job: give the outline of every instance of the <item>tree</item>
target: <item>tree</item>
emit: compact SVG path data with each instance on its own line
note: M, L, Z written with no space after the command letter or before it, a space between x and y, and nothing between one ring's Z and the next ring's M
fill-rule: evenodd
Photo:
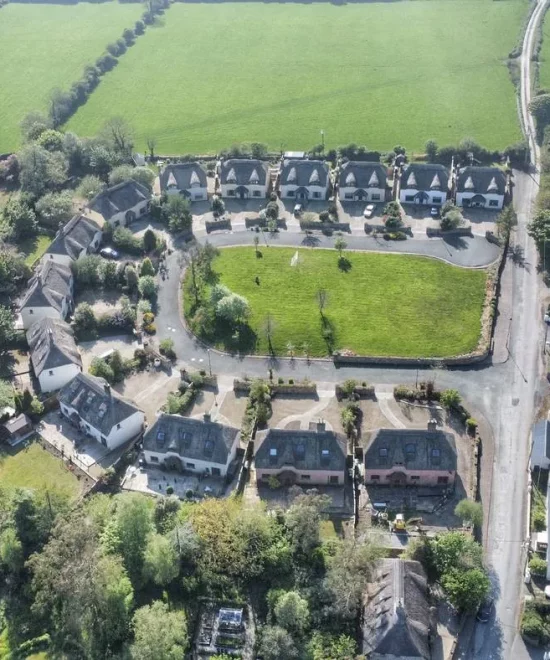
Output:
M131 46L134 43L135 39L135 34L133 30L129 28L125 28L123 32L123 38L127 45L127 46Z
M216 304L216 313L220 318L225 320L234 325L245 322L250 314L250 309L248 301L244 297L233 293L224 297Z
M3 211L3 218L9 229L11 235L16 241L35 236L37 232L37 224L35 212L21 198L10 198Z
M259 650L261 657L265 660L291 660L298 657L298 651L290 634L285 630L278 626L265 626L261 633L261 640Z
M184 611L171 611L167 605L160 601L154 601L152 605L147 605L136 610L133 620L134 641L130 648L130 655L133 660L181 660L184 656L188 646L187 629L187 620Z
M356 427L356 416L353 410L348 406L347 406L341 410L341 421L344 431L348 437L352 437L355 431Z
M461 211L457 207L452 204L447 203L442 210L442 216L440 222L441 229L444 231L455 229L459 227L464 224L464 220Z
M256 235L255 235L253 240L254 244L256 257L258 257L260 256L259 249L259 237Z
M435 163L437 158L438 146L436 141L430 138L425 144L425 150L428 163Z
M23 568L24 558L22 545L18 538L16 530L12 527L7 527L0 535L0 567L4 567L6 571L12 574L17 574Z
M512 205L510 205L503 209L495 221L498 233L505 241L509 240L511 232L517 225L517 215Z
M134 135L132 127L121 117L113 117L105 123L101 133L103 137L111 147L115 153L117 153L124 157L131 156L134 143Z
M73 199L71 191L64 191L59 193L51 192L44 195L36 204L36 210L39 215L42 222L56 229L65 224L73 216Z
M538 212L530 223L528 224L527 228L528 234L535 240L540 250L546 241L550 240L550 210L544 210Z
M53 129L47 129L41 133L38 139L36 140L37 144L43 147L49 151L61 151L63 147L63 133L60 132Z
M146 257L143 261L140 267L140 277L149 276L155 276L155 270L150 258Z
M152 136L148 136L146 141L147 147L149 151L150 158L154 160L154 154L157 142L156 138Z
M309 608L307 600L303 598L295 591L289 591L282 594L278 599L274 608L274 613L278 624L287 630L292 633L302 634L307 628L309 624Z
M328 303L328 294L327 290L323 288L319 288L316 293L316 299L320 315L323 317L324 315L324 311Z
M275 220L276 221L278 217L279 213L279 208L277 202L270 201L266 206L265 215L267 219Z
M105 187L105 185L99 177L95 175L85 175L77 189L77 194L85 199L89 201L99 194Z
M320 495L315 491L309 491L306 493L301 493L296 496L292 504L285 514L285 523L288 528L294 552L307 555L320 543L320 523L322 515L329 504L330 500L327 496Z
M191 229L192 225L192 215L189 201L178 195L169 195L166 202L162 206L161 216L168 225L170 231L175 233Z
M356 656L356 642L352 637L342 634L337 637L317 631L315 630L307 647L311 660L327 660L328 657L332 660L353 660Z
M0 305L0 350L4 350L7 349L7 345L13 338L15 334L14 326L15 320L13 314L10 309Z
M148 167L142 166L134 167L130 165L124 164L114 168L109 175L109 185L113 186L129 180L133 180L145 186L150 192L154 181L154 174Z
M457 569L451 569L441 577L441 584L448 597L451 604L459 610L471 613L476 611L489 592L490 584L489 578L485 572L478 568L475 568L464 571Z
M0 380L0 409L7 407L14 407L14 390L13 385L9 382L4 380Z
M116 520L116 533L120 543L120 549L126 569L134 585L141 585L145 555L149 534L153 531L150 503L145 496L133 493L117 499Z
M51 119L42 113L33 111L27 114L20 123L20 128L23 142L31 142L37 140L45 130L52 128L52 124Z
M456 409L460 406L461 401L461 397L458 391L454 389L447 389L442 392L440 398L441 403L449 410Z
M0 294L7 295L14 295L19 287L29 279L30 275L30 269L25 262L25 257L21 254L12 249L0 246Z
M253 158L261 159L266 157L268 150L267 145L261 143L253 142L250 146L251 150L251 154Z
M547 567L547 562L538 555L535 554L529 562L529 568L532 574L539 576L543 576L546 577ZM1 557L1 549L0 551L0 559Z
M529 105L529 109L537 121L537 128L542 129L550 123L550 94L541 94L533 98Z
M124 275L129 292L133 292L137 288L138 282L138 277L136 271L134 267L130 265L125 267Z
M477 568L482 568L482 547L470 537L463 533L457 531L440 534L430 541L428 549L428 562L435 571L437 576L441 576L452 569L459 567L462 569Z
M20 173L19 177L22 190L30 193L36 197L39 197L49 189L61 184L65 181L67 174L67 163L63 154L59 152L51 153L42 147L36 144L27 144L20 152L18 156L20 167Z
M72 268L75 276L76 285L80 288L92 288L100 285L100 278L99 273L101 264L103 260L99 255L87 255L89 256L83 257L72 264Z
M155 233L152 229L147 229L144 234L143 239L143 246L145 253L149 253L155 250L157 246L157 237Z
M221 198L215 195L212 199L211 206L214 216L222 216L225 211L225 204Z
M334 246L334 248L338 251L340 259L342 259L342 255L343 251L347 248L347 243L342 237L338 237L335 241Z
M138 289L141 296L150 300L156 296L157 290L157 284L154 277L149 275L145 276L141 276L138 281Z
M147 546L145 552L143 572L146 580L150 581L159 586L166 586L178 576L179 572L179 558L172 542L169 538L160 534L151 534L148 539Z
M454 512L456 516L462 520L466 525L481 526L483 519L483 509L481 503L466 499L462 499L456 506Z
M110 384L116 384L116 379L115 374L113 368L108 364L106 360L99 357L94 357L90 365L89 369L89 373L93 376L97 377L102 378Z
M99 270L99 276L101 280L102 284L105 289L116 289L118 285L118 280L117 265L115 262L104 259L101 264Z

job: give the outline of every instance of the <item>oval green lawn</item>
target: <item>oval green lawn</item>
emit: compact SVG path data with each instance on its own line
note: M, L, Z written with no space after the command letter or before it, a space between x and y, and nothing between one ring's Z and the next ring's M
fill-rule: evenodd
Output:
M434 259L405 255L346 252L351 267L346 273L339 269L337 251L300 249L298 266L291 266L291 261L296 252L294 248L260 248L262 258L256 258L254 248L223 248L213 264L220 282L248 299L252 313L249 323L256 334L255 351L261 354L268 354L268 344L262 328L267 314L271 314L275 322L273 345L277 354L286 355L289 341L297 347L297 356L302 354L302 344L307 341L311 355L327 355L327 345L322 335L322 323L316 300L316 291L321 287L328 291L328 304L324 314L334 329L334 350L351 349L357 354L382 356L439 357L466 353L476 348L480 336L482 312L485 294L486 272L459 268Z

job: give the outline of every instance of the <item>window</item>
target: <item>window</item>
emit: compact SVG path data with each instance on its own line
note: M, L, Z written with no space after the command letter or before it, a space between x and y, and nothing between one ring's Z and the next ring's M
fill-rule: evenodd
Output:
M269 455L275 457L277 456L277 449L275 448L270 448Z
M406 455L409 457L414 457L416 453L416 445L412 443L410 443L406 445Z
M318 192L313 192L312 197L313 195L313 198L317 199L321 197L321 194Z
M287 195L290 199L290 197L294 197L295 195L295 191L293 190L289 190L287 193Z
M353 199L353 193L345 193L344 198L348 200L351 199Z
M140 210L140 215L142 215L147 212L147 207L142 207Z
M195 469L195 464L193 463L186 463L186 467L190 469Z
M405 201L408 202L413 202L414 200L414 195L406 195L405 197Z
M440 484L447 484L448 482L448 477L439 476L438 479L437 483Z
M434 197L432 201L435 204L441 204L442 200L442 198L440 197Z
M440 449L437 448L433 448L432 451L432 457L435 458L439 458L440 456Z
M329 479L329 484L333 485L337 485L339 482L339 477L337 476L330 476Z
M255 190L254 192L253 190L253 196L256 197L260 197L261 195L261 191L259 191Z
M373 481L379 481L380 479L380 475L371 475L370 478Z
M117 429L118 431L121 427L121 424L119 424L121 423L117 424Z
M388 449L384 447L381 447L379 450L379 456L382 457L387 457L388 455Z
M420 476L416 475L412 475L414 476L411 476L411 481L415 482L420 480Z
M49 375L52 376L53 374L53 370L49 370Z
M311 478L311 476L307 474L303 475L300 475L300 479L303 481L306 480L310 480Z
M489 206L494 207L498 207L498 200L489 200Z
M29 313L30 315L34 314L34 310L33 309L29 309Z
M231 189L227 191L227 195L230 197L234 196L235 195L235 191Z
M379 201L380 199L380 195L378 194L372 194L371 196L371 200L374 201Z
M156 463L160 462L159 461L159 458L156 456L151 455L151 462Z

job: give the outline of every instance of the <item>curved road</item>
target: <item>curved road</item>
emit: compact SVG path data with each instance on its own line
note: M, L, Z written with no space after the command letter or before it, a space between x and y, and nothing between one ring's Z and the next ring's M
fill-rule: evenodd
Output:
M533 166L529 174L515 172L514 205L518 214L518 224L513 240L522 259L509 260L504 270L495 337L496 343L493 361L473 367L451 369L438 374L438 386L458 388L468 403L481 412L490 423L495 440L492 481L483 502L485 513L489 520L486 552L496 598L496 615L490 623L479 625L461 640L456 657L466 660L521 659L531 657L517 632L518 619L522 593L522 578L526 557L526 502L530 430L541 385L543 335L536 250L526 231L539 185L539 149L534 140L535 130L528 108L531 92L531 57L535 31L549 0L538 0L526 31L521 62L521 118L525 133L530 142ZM384 367L335 367L331 361L317 360L311 361L230 356L207 350L182 325L179 312L180 298L179 278L182 265L181 256L176 251L166 259L169 277L159 290L157 323L159 338L172 337L176 352L186 364L208 368L210 358L213 372L229 377L243 375L266 376L269 367L282 376L308 377L319 383L332 383L348 378L364 379L374 383L413 383L417 377L417 369ZM345 238L352 249L425 253L463 266L478 267L494 261L496 254L485 240L479 237L457 240L455 244L437 239L423 239L389 244L368 237L350 236ZM208 240L219 246L252 243L252 232L213 234ZM303 245L304 234L282 232L269 242L294 246ZM330 247L332 239L319 237L319 247ZM429 373L421 370L418 377L425 378Z

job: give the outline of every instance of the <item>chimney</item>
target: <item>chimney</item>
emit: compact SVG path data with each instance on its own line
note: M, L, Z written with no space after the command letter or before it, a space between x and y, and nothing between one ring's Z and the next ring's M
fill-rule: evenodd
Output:
M204 422L208 423L211 422L211 415L209 412L205 412L203 416Z
M435 431L437 427L437 420L433 418L428 421L428 430L431 431Z
M106 395L110 397L111 395L111 388L109 384L107 383L105 383L104 386L104 391Z
M322 420L317 421L316 430L317 433L321 433L325 432L326 428L326 423Z

